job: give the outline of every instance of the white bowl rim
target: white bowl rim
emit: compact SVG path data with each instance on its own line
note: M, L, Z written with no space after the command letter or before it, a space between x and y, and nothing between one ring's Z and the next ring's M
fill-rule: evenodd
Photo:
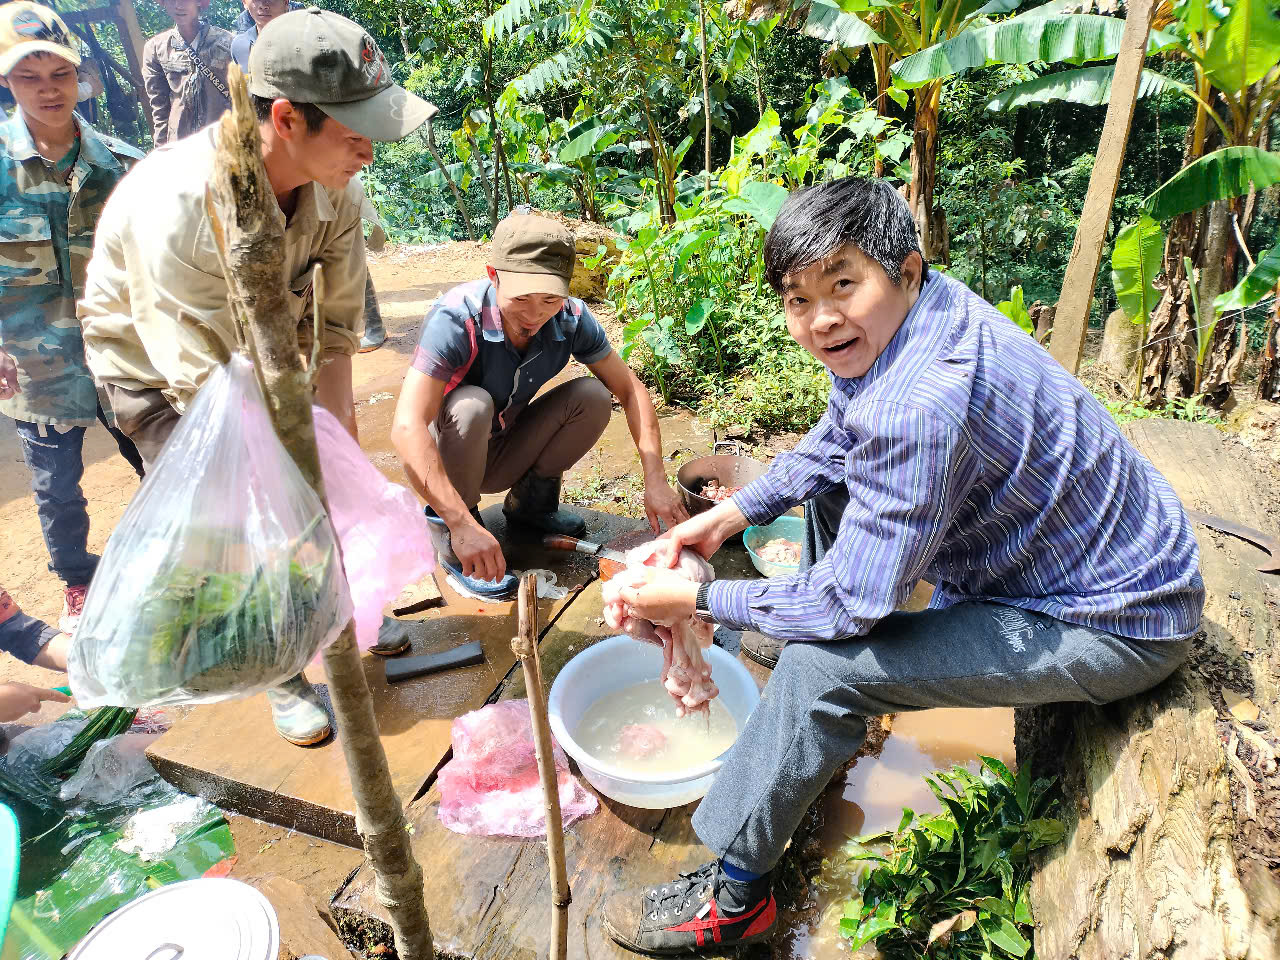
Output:
M601 640L581 651L567 662L553 683L548 698L548 717L556 741L579 765L609 778L625 783L655 785L670 785L686 783L715 774L721 767L724 756L732 746L715 758L700 765L686 768L676 774L642 773L626 770L611 764L600 762L577 743L567 729L560 715L559 706L563 688L557 689L568 665L580 657L594 651L600 656L613 647L642 642L623 635L618 635ZM713 646L706 653L718 665L728 665L746 675L755 694L757 705L759 701L759 689L749 671L735 658L719 647Z

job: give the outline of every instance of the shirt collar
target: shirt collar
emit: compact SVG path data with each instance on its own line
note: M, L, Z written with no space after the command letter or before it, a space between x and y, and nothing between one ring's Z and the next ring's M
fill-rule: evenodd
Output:
M869 386L882 376L903 352L907 344L921 336L929 325L929 319L935 312L938 306L947 300L943 292L944 282L940 273L932 268L914 303L893 337L865 374L853 379L833 378L849 392L857 392Z
M506 338L496 300L496 291L492 281L485 279L481 302L481 332L486 341L497 343L505 342ZM564 341L566 338L559 322L565 308L561 309L538 332L531 343L548 336L555 341Z
M77 168L82 164L105 169L124 169L118 160L89 124L76 114L75 119L80 135L80 148L76 163ZM3 127L11 156L18 162L41 157L20 110L16 107L13 114Z
M336 220L336 213L327 191L314 180L300 186L295 210L293 215L286 224L286 231L301 229L306 232L314 232L320 223Z

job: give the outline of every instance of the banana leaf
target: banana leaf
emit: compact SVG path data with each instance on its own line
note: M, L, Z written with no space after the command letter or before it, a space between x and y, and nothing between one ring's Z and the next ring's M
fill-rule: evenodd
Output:
M1280 287L1280 243L1262 254L1248 274L1231 290L1218 296L1215 300L1215 312L1220 315L1231 310L1243 310L1259 302L1269 293Z
M1050 73L1016 85L1002 92L987 103L986 109L995 112L1010 110L1029 105L1037 105L1057 101L1062 101L1088 106L1097 106L1108 103L1114 74L1114 65L1102 65ZM1172 90L1187 91L1188 87L1155 71L1144 69L1141 75L1137 97L1156 95Z
M1121 308L1130 320L1145 326L1160 296L1152 282L1160 272L1165 237L1159 223L1144 214L1138 221L1126 225L1117 236L1112 255L1112 282Z
M1260 191L1280 180L1280 154L1261 150L1255 147L1237 146L1218 149L1187 166L1150 195L1143 204L1145 212L1157 221L1165 221L1217 201L1247 194L1252 186Z
M964 31L954 37L906 57L891 67L898 85L909 88L995 63L1028 64L1036 61L1082 63L1113 58L1118 54L1125 24L1123 19L1091 14L1066 14L1046 17L1024 13L1004 21ZM1170 43L1169 37L1153 31L1148 43L1149 52L1155 52Z
M1232 0L1230 13L1214 32L1204 55L1203 66L1206 75L1216 88L1235 95L1262 79L1280 62L1280 0Z

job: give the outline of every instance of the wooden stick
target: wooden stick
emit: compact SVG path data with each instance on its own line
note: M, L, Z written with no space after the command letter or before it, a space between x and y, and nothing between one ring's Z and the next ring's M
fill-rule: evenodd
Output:
M518 634L512 641L512 649L521 662L524 674L539 772L545 798L548 857L552 890L551 941L549 952L550 960L565 960L567 953L567 924L571 893L568 885L558 781L541 672L537 640L538 633L536 583L536 574L525 572L520 581L518 597Z
M283 258L284 218L264 167L259 127L239 68L232 63L227 74L233 108L221 118L213 173L208 188L207 205L212 212L234 315L243 318L275 430L295 463L327 508L311 410L313 397L311 373L303 365L293 313L288 307ZM399 960L432 960L435 954L423 895L423 875L411 849L401 802L395 793L355 639L353 622L349 622L337 640L324 651L324 666L355 802L357 828L374 875L377 898L387 908Z

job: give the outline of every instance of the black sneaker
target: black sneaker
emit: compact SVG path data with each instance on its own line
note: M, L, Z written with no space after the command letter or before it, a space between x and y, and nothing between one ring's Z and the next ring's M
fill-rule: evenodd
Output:
M604 927L616 941L633 951L655 955L669 955L695 953L705 949L728 948L769 939L777 926L777 908L767 876L748 882L735 881L721 872L718 861L713 861L666 884L613 896L604 904Z

